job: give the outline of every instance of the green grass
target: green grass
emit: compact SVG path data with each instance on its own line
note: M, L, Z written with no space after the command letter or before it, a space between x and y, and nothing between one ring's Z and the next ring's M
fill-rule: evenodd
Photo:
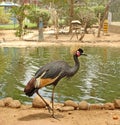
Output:
M14 29L19 25L15 25L15 26L12 24L8 24L6 25L0 25L0 30L10 30Z
M7 24L5 25L0 25L0 30L12 30L17 28L18 26L18 24L13 25L15 24ZM28 23L30 24L27 24L28 28L32 29L36 28L36 24L32 23Z

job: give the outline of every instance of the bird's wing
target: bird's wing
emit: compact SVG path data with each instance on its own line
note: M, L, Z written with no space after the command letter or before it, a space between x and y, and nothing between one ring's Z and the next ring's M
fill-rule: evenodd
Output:
M54 61L56 62L52 62L45 65L38 70L35 74L35 76L36 78L41 76L42 74L42 78L54 78L60 74L62 71L62 74L65 70L65 68L66 70L68 66L66 62L62 61Z
M48 65L47 67L43 67L38 70L35 74L36 79L37 78L40 77L45 79L46 78L54 78L58 76L62 70L61 71L61 67L54 66L50 67Z
M42 75L44 71L43 67L41 67L35 74L35 78L37 78Z
M58 64L60 63L52 63L48 64L44 66L41 68L36 72L35 77L37 81L37 87L40 86L38 87L43 87L53 83L60 77L63 72L63 71L60 65Z

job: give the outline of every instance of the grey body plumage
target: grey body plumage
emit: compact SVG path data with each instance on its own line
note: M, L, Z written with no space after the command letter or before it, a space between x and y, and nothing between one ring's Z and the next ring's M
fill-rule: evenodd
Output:
M43 66L36 72L34 77L30 80L24 90L25 94L29 96L31 96L35 93L37 93L42 99L46 104L46 105L48 108L48 109L53 111L52 115L54 118L54 105L53 101L54 97L54 91L55 87L61 78L62 79L64 77L72 77L78 70L80 66L80 61L79 63L78 57L82 55L87 55L85 54L84 54L82 49L78 49L73 55L74 62L74 66L70 66L67 62L63 61L55 61L47 64ZM52 109L49 105L40 95L38 92L39 89L46 86L51 85L51 83L54 87L53 86L52 99Z

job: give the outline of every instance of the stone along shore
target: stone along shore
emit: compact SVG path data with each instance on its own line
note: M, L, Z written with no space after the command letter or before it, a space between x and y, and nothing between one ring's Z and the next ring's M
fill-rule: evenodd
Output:
M78 103L75 102L71 100L67 100L63 103L55 103L55 110L62 111L60 112L67 111L82 110L111 110L120 109L120 99L116 99L112 102L108 102L103 104L91 104L86 101L82 101ZM22 108L20 107L25 106L25 104L23 104L18 100L14 100L14 99L10 97L6 97L6 98L0 100L0 107L4 107L17 108ZM33 98L32 105L29 106L32 108L46 108L46 104L41 100L39 96L35 96L35 98ZM50 105L51 105L50 101L46 100Z

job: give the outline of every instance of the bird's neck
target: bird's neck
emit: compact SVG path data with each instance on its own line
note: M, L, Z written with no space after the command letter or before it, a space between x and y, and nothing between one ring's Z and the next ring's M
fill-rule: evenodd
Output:
M76 69L76 73L77 72L80 66L80 63L77 56L75 55L73 55L74 60L75 64L73 68Z
M73 57L75 63L73 67L70 69L69 74L71 76L73 76L78 70L80 66L80 63L77 56L75 54Z

